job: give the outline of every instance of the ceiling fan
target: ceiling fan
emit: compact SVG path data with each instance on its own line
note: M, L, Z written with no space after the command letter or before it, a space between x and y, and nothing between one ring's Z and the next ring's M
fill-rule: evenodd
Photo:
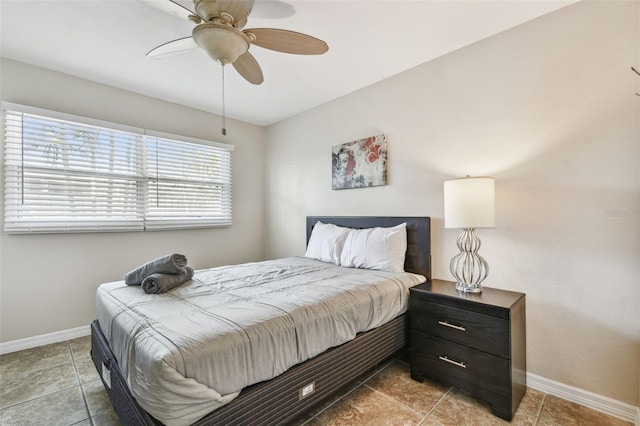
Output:
M271 28L262 28L244 29L255 0L193 0L195 12L173 0L141 0L146 3L196 24L192 32L192 36L182 38L165 43L148 52L147 56L154 57L200 47L212 58L223 65L231 64L241 76L251 83L258 85L264 81L263 74L259 64L249 50L251 45L285 53L309 55L319 55L328 51L328 45L320 39L304 34L287 30Z

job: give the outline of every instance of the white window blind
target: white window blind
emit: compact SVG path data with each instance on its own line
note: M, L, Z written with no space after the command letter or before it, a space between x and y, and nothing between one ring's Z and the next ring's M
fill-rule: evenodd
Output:
M222 226L231 224L231 151L222 148L182 142L160 137L146 137L147 160L145 169L146 181L146 229L163 229L217 225Z
M231 194L231 145L196 143L205 142L171 135L151 135L149 131L11 104L3 104L5 136L5 169L4 230L9 233L130 231L221 226L232 225Z

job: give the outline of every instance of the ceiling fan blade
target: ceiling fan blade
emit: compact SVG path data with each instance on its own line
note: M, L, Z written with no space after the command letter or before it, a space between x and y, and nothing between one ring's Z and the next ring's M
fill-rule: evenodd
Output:
M290 4L281 0L259 0L255 5L251 12L252 18L267 19L280 19L287 18L295 14L295 8Z
M190 16L198 17L197 13L172 0L140 0L143 2L157 9L173 15L186 20L192 20Z
M268 49L286 53L308 55L317 55L322 54L328 51L329 47L324 41L308 35L288 30L267 28L258 28L254 29L243 30L246 33L250 33L256 36L252 44Z
M217 0L217 7L219 12L225 12L233 16L236 24L236 29L238 24L246 23L246 19L250 12L254 4L255 0Z
M167 42L153 49L146 54L146 56L151 57L156 57L168 54L176 53L181 51L193 49L199 47L195 42L191 36Z
M264 80L262 71L258 63L253 55L247 51L247 52L240 56L237 60L232 63L237 72L244 78L251 83L257 85L261 84Z

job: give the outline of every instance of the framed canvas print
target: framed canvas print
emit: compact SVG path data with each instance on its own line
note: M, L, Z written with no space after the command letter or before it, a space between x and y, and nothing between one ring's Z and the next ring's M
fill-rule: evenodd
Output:
M379 135L338 145L332 146L332 189L336 190L340 189L359 188L386 185L387 181L386 165L387 161L387 137L384 133Z

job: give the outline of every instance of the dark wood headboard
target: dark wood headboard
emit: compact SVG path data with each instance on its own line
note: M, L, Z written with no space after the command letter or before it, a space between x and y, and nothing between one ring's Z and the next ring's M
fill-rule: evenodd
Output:
M405 271L424 275L427 279L431 279L431 257L430 234L430 217L385 217L363 216L308 216L306 219L306 241L308 243L313 227L318 221L356 229L360 229L378 227L392 227L406 222L407 226L407 254L405 260Z

